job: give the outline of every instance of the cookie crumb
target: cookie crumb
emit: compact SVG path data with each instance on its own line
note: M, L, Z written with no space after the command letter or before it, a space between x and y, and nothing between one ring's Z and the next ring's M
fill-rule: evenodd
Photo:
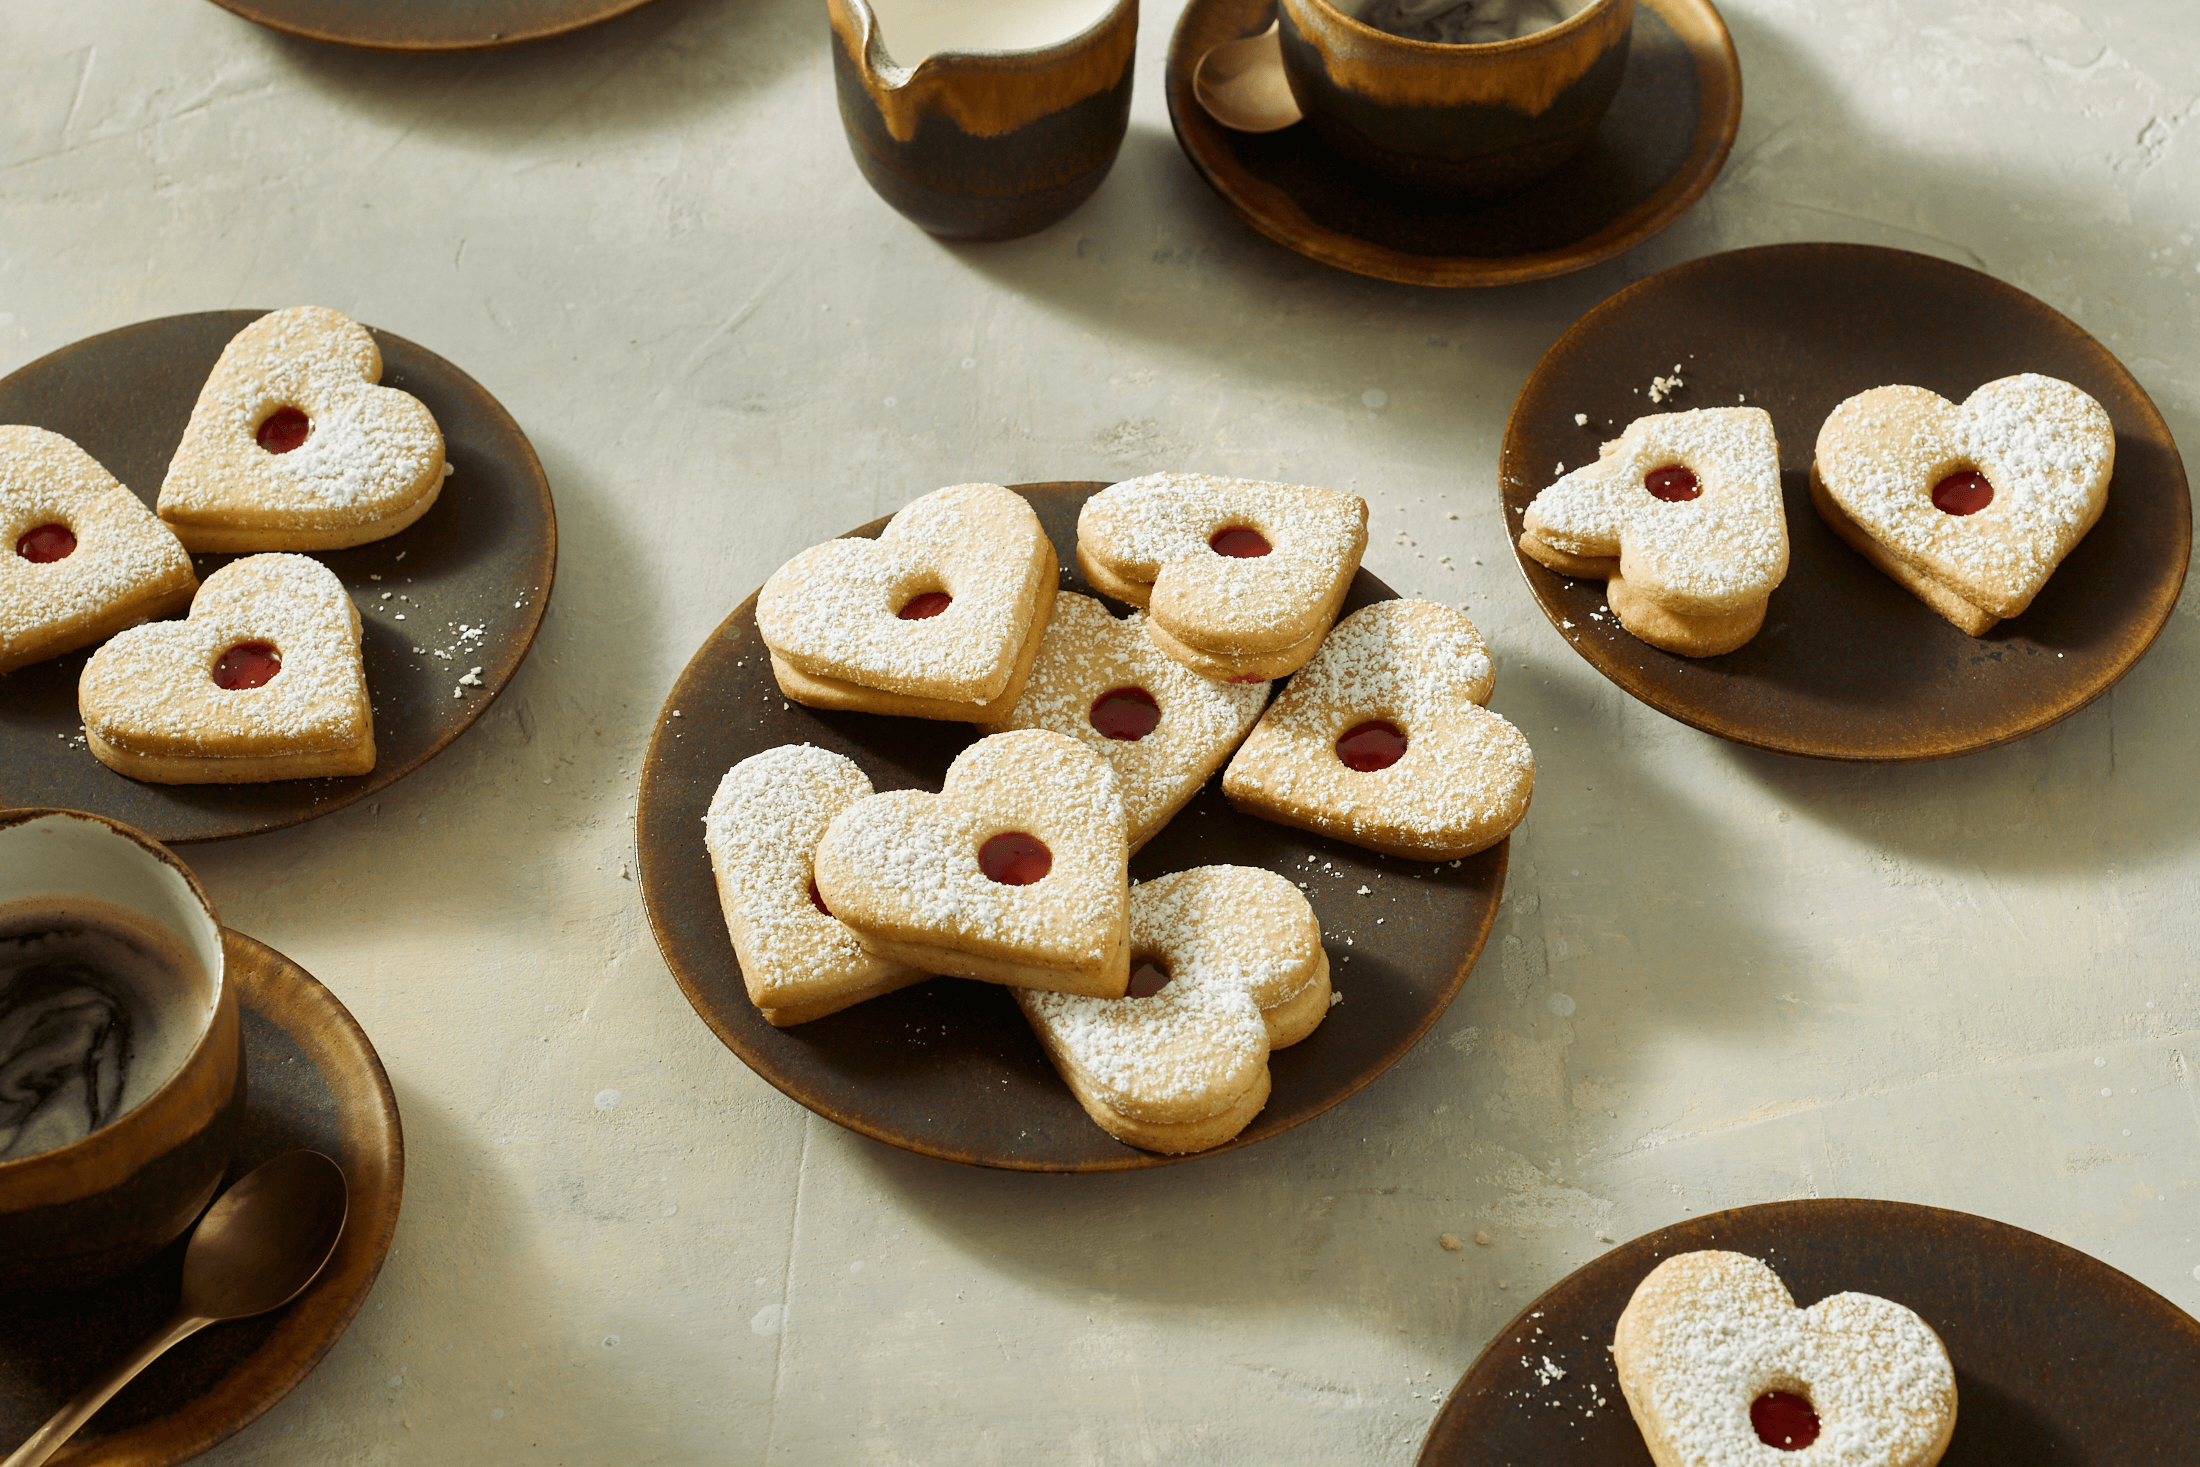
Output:
M1492 1247L1494 1241L1486 1231L1477 1231L1472 1238L1478 1247Z
M1577 426L1587 426L1590 420L1586 413L1578 412L1574 415L1574 421Z
M1443 1251L1453 1252L1460 1251L1463 1245L1457 1237L1449 1233L1444 1233L1439 1236L1438 1242Z

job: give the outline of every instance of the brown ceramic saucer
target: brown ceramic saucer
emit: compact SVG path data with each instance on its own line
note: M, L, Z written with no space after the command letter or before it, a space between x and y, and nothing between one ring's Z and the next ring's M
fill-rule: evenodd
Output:
M648 0L214 0L225 9L275 30L308 39L373 49L416 52L485 49L566 34L638 8Z
M1573 160L1532 186L1489 202L1448 204L1383 185L1330 154L1304 122L1267 135L1232 132L1213 120L1193 96L1193 72L1209 48L1265 30L1274 16L1273 0L1191 0L1179 20L1168 54L1165 89L1172 123L1189 160L1242 219L1278 243L1325 264L1386 280L1432 286L1496 286L1566 274L1614 257L1662 230L1694 203L1716 177L1736 136L1741 110L1741 73L1730 37L1711 0L1639 0L1626 75L1593 143Z
M2186 475L2166 424L2132 374L2082 328L2022 291L1964 267L1918 254L1860 245L1798 244L1753 248L1695 260L1635 283L1589 312L1550 349L1522 389L1508 422L1499 471L1508 532L1517 539L1528 502L1555 478L1556 464L1583 465L1637 415L1745 402L1770 412L1778 435L1792 563L1759 635L1732 655L1694 660L1654 650L1622 631L1606 613L1603 582L1570 580L1518 555L1530 591L1573 648L1620 688L1674 718L1729 740L1782 753L1845 761L1923 761L1965 754L2023 738L2086 706L2132 668L2167 622L2183 584L2192 536ZM1838 540L1811 507L1807 478L1819 426L1842 399L1879 384L1921 385L1958 402L1983 383L2025 370L2066 379L2101 401L2117 429L2116 469L2105 513L2026 611L1975 640L1956 629ZM1651 382L1681 364L1684 388L1657 407L1648 402Z
M640 877L647 914L665 961L699 1015L732 1051L767 1081L820 1116L903 1149L958 1162L1030 1171L1087 1172L1139 1169L1191 1159L1148 1154L1117 1142L1092 1123L1052 1068L1005 987L941 977L784 1031L769 1026L746 997L703 843L702 819L722 775L743 758L786 743L811 742L856 760L879 790L939 788L950 760L977 735L968 725L812 709L781 699L754 621L754 595L728 618L691 660L667 700L642 771L637 826ZM1134 881L1206 863L1266 866L1302 879L1325 932L1339 1004L1310 1038L1271 1057L1272 1095L1265 1109L1219 1153L1284 1132L1343 1101L1398 1060L1449 1006L1482 951L1503 889L1508 842L1456 864L1429 865L1376 854L1237 813L1221 795L1219 775L1131 861ZM1094 595L1072 556L1078 509L1104 482L1014 485L1032 504L1061 559L1064 589ZM1362 569L1345 603L1346 612L1395 593ZM884 518L851 533L873 539Z
M2120 1467L2191 1460L2188 1397L2200 1373L2200 1322L2128 1276L2077 1250L2030 1232L1969 1214L1891 1201L1814 1198L1744 1207L1680 1222L1612 1249L1543 1293L1490 1343L1452 1392L1424 1441L1419 1467L1506 1463L1518 1467L1650 1467L1651 1459L1620 1393L1608 1350L1621 1312L1638 1284L1659 1261L1675 1253L1713 1248L1759 1256L1779 1273L1801 1307L1846 1290L1880 1295L1914 1309L1940 1336L1956 1369L1958 1423L1941 1467ZM1566 1373L1545 1383L1544 1358Z
M113 818L169 843L242 836L295 824L371 796L414 770L459 737L514 675L534 638L549 598L556 556L556 523L547 480L526 436L492 396L458 368L407 340L376 331L384 359L383 384L402 388L426 402L440 426L454 473L430 512L396 536L351 549L315 553L350 589L364 624L363 649L380 760L370 775L257 784L181 786L134 782L101 765L84 746L75 690L90 647L0 676L0 805L73 808ZM117 329L64 347L0 379L0 423L40 425L72 439L151 505L197 396L224 345L262 312L239 309L169 317ZM194 561L201 580L238 556L200 554ZM459 678L477 665L481 684L453 697Z
M347 1010L324 986L281 954L235 931L224 933L229 975L240 991L249 1100L225 1187L260 1163L291 1149L315 1149L339 1162L349 1186L349 1214L339 1247L319 1277L294 1303L270 1315L211 1327L160 1358L100 1411L53 1461L73 1467L164 1467L197 1456L258 1418L313 1370L357 1314L389 1251L403 1191L404 1149L395 1099L375 1050ZM124 1355L163 1322L176 1306L186 1237L139 1268L95 1290L0 1303L0 1450L12 1450L105 1364Z

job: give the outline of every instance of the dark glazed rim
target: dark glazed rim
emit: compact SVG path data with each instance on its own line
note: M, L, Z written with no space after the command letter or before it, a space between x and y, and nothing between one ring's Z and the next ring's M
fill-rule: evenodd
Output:
M1876 1293L1915 1309L1947 1342L1961 1397L1947 1464L2052 1460L2070 1467L2119 1467L2138 1458L2100 1455L2118 1445L2094 1446L2102 1417L2126 1413L2150 1422L2166 1454L2145 1461L2182 1460L2187 1416L2181 1401L2147 1396L2148 1386L2131 1384L2129 1400L2105 1399L2101 1386L2122 1379L2117 1363L2089 1350L2103 1332L2166 1379L2200 1370L2200 1324L2169 1300L2106 1263L2038 1233L1967 1213L1889 1199L1811 1198L1738 1207L1680 1221L1616 1246L1546 1289L1490 1340L1451 1392L1424 1439L1417 1467L1480 1467L1501 1450L1511 1467L1570 1467L1589 1460L1617 1467L1652 1461L1616 1384L1608 1349L1621 1311L1641 1280L1666 1256L1716 1247L1769 1261L1804 1309L1839 1291ZM1524 1368L1523 1354L1548 1348L1571 1377L1555 1385ZM2036 1450L2045 1435L2067 1450L2047 1456L2006 1456L2012 1434ZM2084 1328L2089 1358L2077 1358L2061 1348L2064 1322ZM2068 1295L2084 1295L2092 1318L2051 1317ZM1579 1388L1605 1401L1587 1416L1557 1392ZM2037 1294L2048 1296L2018 1328L2009 1325Z
M1075 1138L1055 1149L986 1147L985 1127L929 1114L869 1075L848 1085L860 1099L842 1105L803 1080L813 1030L850 1015L884 1013L887 1006L947 980L935 980L807 1024L776 1031L765 1024L745 995L714 890L699 827L723 764L710 767L707 783L683 779L679 740L734 721L717 713L675 721L671 713L716 707L713 678L729 675L736 655L752 659L764 649L755 634L753 594L706 639L667 697L642 768L636 818L636 863L645 909L664 963L703 1022L749 1068L795 1102L838 1125L899 1148L948 1161L1022 1171L1087 1173L1138 1170L1200 1160L1256 1143L1312 1119L1352 1096L1410 1051L1449 1008L1486 945L1502 894L1509 841L1457 863L1406 862L1242 815L1279 854L1292 842L1384 876L1421 872L1433 900L1458 902L1464 941L1456 955L1431 957L1408 937L1410 915L1388 930L1427 966L1414 975L1429 980L1424 993L1400 1009L1411 1021L1383 1034L1388 1045L1347 1075L1323 1082L1319 1069L1294 1087L1278 1067L1320 1064L1314 1047L1324 1031L1272 1058L1276 1086L1263 1110L1231 1141L1196 1154L1168 1155L1141 1151L1107 1137L1080 1110L1014 1007L994 985L972 985L983 1004L998 1000L1012 1018L1014 1061L1039 1072L1050 1103L1060 1101ZM1104 480L1008 486L1040 505L1054 510L1106 487ZM1199 821L1219 776L1146 849L1159 857L1177 826ZM1362 569L1346 609L1395 595ZM853 713L839 716L875 730L921 722ZM1061 554L1066 588L1090 595L1070 555ZM1453 889L1432 874L1463 864L1469 869ZM756 752L744 742L765 735L725 735L736 756ZM1354 928L1371 941L1357 952L1373 957L1379 927ZM872 539L888 522L882 517L851 534ZM1344 967L1337 980L1349 998L1357 973ZM1349 1000L1329 1023L1349 1022L1354 1012ZM958 1093L983 1110L987 1099L973 1090ZM814 726L829 742L834 725L823 719ZM768 710L782 701L773 686L766 700ZM1336 914L1316 907L1327 928ZM1034 1128L1059 1119L1032 1116Z
M385 0L212 0L222 8L269 29L298 38L364 49L406 53L428 53L496 49L568 34L640 8L650 0L525 0L505 7L525 17L515 28L480 36L461 33L456 26L407 28L402 17L393 17Z
M1931 256L1867 245L1794 242L1699 257L1631 284L1590 310L1549 348L1517 396L1505 429L1499 475L1508 538L1529 591L1554 627L1583 659L1627 694L1679 721L1729 741L1779 754L1853 763L1927 762L1979 752L2026 738L2077 712L2109 690L2142 659L2174 613L2188 567L2191 536L2189 488L2168 427L2142 386L2109 350L2077 324L2026 292L1974 269ZM1744 664L1780 620L1783 601L1834 583L1801 562L1833 545L1833 570L1858 596L1873 596L1894 583L1838 542L1802 496L1786 494L1791 566L1758 639L1726 657L1690 659L1652 649L1609 624L1591 631L1584 618L1603 599L1601 583L1564 578L1520 551L1517 539L1526 505L1548 483L1552 425L1618 372L1637 382L1650 369L1639 353L1614 346L1637 321L1677 321L1769 279L1793 293L1823 297L1846 281L1854 294L1885 295L1898 285L1925 288L1977 328L1970 335L1987 343L1964 359L2001 363L1970 381L1964 392L2013 370L2010 353L2036 358L2051 348L2083 366L2094 380L2080 384L2109 409L2122 445L2108 509L2024 615L2000 623L1982 639L1965 638L1907 591L1896 588L1901 628L1926 646L1948 641L1963 654L1997 658L2017 641L2059 630L2051 598L2078 577L2104 575L2110 567L2074 564L2088 549L2107 544L2112 516L2135 514L2133 493L2151 489L2163 522L2153 526L2174 546L2175 574L2166 578L2152 565L2146 598L2104 629L2117 635L2115 650L2069 662L2066 683L2052 695L1990 701L1961 685L1957 671L1908 695L1921 732L1877 735L1864 711L1774 716L1740 690L1763 681ZM1731 359L1746 362L1756 350L1833 374L1860 357L1889 356L1888 372L1900 372L1901 340L1837 343L1814 357L1791 321L1722 322ZM1822 415L1750 393L1749 402L1772 410L1782 446L1783 479L1807 471ZM2168 472L2150 475L2131 445L2153 448ZM1699 354L1691 373L1718 369L1716 359ZM1943 705L1935 717L1916 700L1929 697Z
M1671 26L1692 54L1699 93L1697 121L1687 154L1673 174L1635 208L1580 241L1537 253L1498 257L1416 255L1314 222L1288 194L1257 177L1236 160L1229 131L1207 114L1194 95L1193 74L1209 46L1263 29L1270 9L1256 0L1190 0L1180 17L1166 58L1165 89L1170 119L1181 147L1198 173L1245 223L1287 249L1335 268L1397 283L1452 288L1505 286L1564 275L1610 260L1659 233L1687 211L1715 181L1737 136L1742 106L1742 77L1731 36L1712 0L1637 0L1638 8L1653 10ZM1211 35L1214 16L1228 8L1260 19L1251 29Z

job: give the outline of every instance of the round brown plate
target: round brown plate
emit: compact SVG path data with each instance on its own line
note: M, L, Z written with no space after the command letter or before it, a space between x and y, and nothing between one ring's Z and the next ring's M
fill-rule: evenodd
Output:
M1215 45L1266 30L1273 17L1273 0L1190 0L1174 33L1167 61L1166 100L1180 144L1198 171L1248 224L1284 246L1326 264L1386 280L1432 286L1495 286L1566 274L1614 257L1661 231L1697 200L1719 172L1736 136L1741 110L1741 75L1731 38L1711 0L1639 0L1625 79L1594 141L1573 161L1528 189L1493 200L1451 205L1387 187L1331 156L1303 122L1270 134L1237 133L1216 122L1193 97L1192 78L1199 60Z
M308 39L366 48L399 51L449 51L493 48L568 33L638 8L648 0L215 0L222 8L275 30Z
M1068 1172L1127 1170L1191 1159L1137 1151L1099 1130L1060 1080L1004 987L941 977L788 1030L771 1028L746 997L703 842L702 818L724 772L744 758L786 743L810 742L856 760L879 790L940 787L949 761L977 735L968 725L812 709L782 700L754 621L754 595L733 613L688 664L664 707L642 773L637 828L640 876L647 913L664 959L695 1009L722 1041L765 1080L819 1115L881 1141L946 1160L1021 1170ZM1269 867L1301 880L1324 930L1339 1004L1309 1039L1273 1054L1269 1104L1223 1151L1271 1137L1322 1113L1367 1084L1411 1048L1456 996L1486 942L1503 888L1507 842L1462 862L1431 866L1376 854L1237 813L1221 795L1218 776L1131 861L1133 880L1218 862ZM1094 595L1071 556L1079 508L1104 482L1013 486L1031 502L1063 561L1063 588ZM1344 605L1348 611L1395 594L1362 569ZM875 539L884 518L851 533Z
M224 935L228 973L239 984L248 1092L247 1110L225 1187L260 1163L294 1148L319 1151L337 1161L347 1176L350 1210L336 1251L314 1283L294 1303L270 1315L211 1327L162 1356L99 1411L52 1461L72 1467L163 1467L195 1457L255 1420L313 1370L357 1314L390 1249L403 1189L404 1151L396 1103L380 1060L351 1015L326 988L280 953L231 930ZM12 1450L108 1363L125 1355L171 1315L178 1297L186 1236L120 1280L80 1293L0 1303L0 1449Z
M1631 285L1589 312L1549 350L1519 395L1507 425L1499 472L1509 532L1517 539L1527 505L1563 465L1585 464L1631 420L1648 412L1749 404L1769 411L1778 436L1792 562L1759 635L1734 654L1698 660L1662 653L1624 633L1606 612L1603 582L1570 580L1518 555L1530 591L1579 654L1626 692L1680 721L1736 742L1787 754L1848 761L1926 761L1978 751L2033 734L2098 698L2137 662L2169 619L2185 577L2192 518L2184 469L2166 424L2134 377L2086 331L2031 296L1983 274L1927 256L1861 245L1800 244L1748 249L1692 261ZM1820 424L1843 399L1876 385L1919 385L1959 402L1987 381L2027 370L2065 379L2097 398L2116 426L2116 467L2105 513L2026 611L1975 640L1959 631L1841 542L1812 509L1807 476ZM1646 394L1678 362L1686 386L1655 408Z
M1879 1295L1910 1307L1940 1335L1956 1371L1958 1422L1941 1467L2110 1467L2191 1461L2189 1387L2200 1378L2200 1323L2122 1272L2046 1237L1968 1214L1890 1201L1814 1199L1749 1206L1688 1220L1618 1246L1546 1291L1492 1341L1457 1385L1430 1429L1418 1461L1424 1467L1510 1463L1514 1467L1650 1467L1651 1459L1621 1394L1608 1348L1632 1291L1659 1261L1676 1253L1715 1247L1760 1257L1779 1273L1800 1307L1847 1290ZM1566 1373L1546 1381L1545 1359Z
M249 835L332 812L391 785L441 751L474 721L518 669L538 629L550 592L556 556L556 524L547 481L526 436L493 397L456 367L403 338L376 331L384 362L383 383L412 393L432 409L455 472L429 513L396 536L351 549L314 554L343 580L362 614L365 668L375 719L378 767L362 776L237 785L161 785L135 782L102 766L84 746L75 690L90 647L0 676L0 805L61 807L102 814L170 843ZM71 438L151 506L199 392L226 342L263 312L238 310L169 317L122 328L64 347L0 379L0 423L38 425ZM194 561L201 580L238 556L199 555ZM481 684L453 697L460 677L478 665Z

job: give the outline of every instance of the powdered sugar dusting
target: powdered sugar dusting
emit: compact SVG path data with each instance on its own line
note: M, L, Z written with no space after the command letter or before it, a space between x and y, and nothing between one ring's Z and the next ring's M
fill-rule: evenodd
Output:
M1151 837L1245 737L1266 704L1268 683L1227 683L1200 676L1160 651L1147 637L1143 612L1118 622L1099 601L1071 592L1058 592L1046 634L1020 698L1002 722L987 729L1046 728L1072 736L1108 762L1118 779L1133 849ZM1160 707L1160 721L1151 732L1136 741L1108 738L1094 727L1089 714L1097 698L1123 686L1144 688Z
M1917 1467L1935 1459L1957 1408L1953 1371L1939 1339L1913 1311L1877 1296L1845 1292L1800 1311L1776 1274L1760 1260L1732 1252L1702 1251L1667 1259L1639 1286L1621 1322L1615 1350L1624 1390L1640 1424L1662 1432L1681 1460L1704 1467ZM1817 1442L1798 1451L1777 1448L1759 1440L1749 1415L1756 1397L1778 1389L1808 1398L1822 1423Z
M1770 415L1759 408L1711 408L1648 416L1633 421L1595 462L1566 475L1539 493L1527 511L1526 528L1563 553L1592 558L1619 556L1624 579L1651 599L1685 615L1735 610L1766 597L1785 577L1789 547L1780 484L1778 449ZM1694 473L1702 492L1693 500L1665 501L1650 495L1643 482L1648 473L1676 464Z

